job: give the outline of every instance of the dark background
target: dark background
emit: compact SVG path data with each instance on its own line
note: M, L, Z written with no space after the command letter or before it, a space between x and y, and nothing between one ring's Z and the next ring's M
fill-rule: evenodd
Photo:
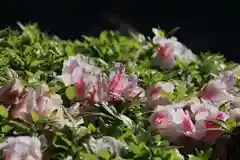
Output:
M219 2L214 0L210 1L174 1L147 0L137 1L121 1L77 0L67 0L31 1L2 0L0 12L0 28L2 29L8 26L15 27L18 20L22 23L35 22L39 23L41 30L49 33L58 35L61 39L75 39L79 37L83 34L88 35L98 35L101 30L108 29L119 29L119 22L113 23L109 22L106 17L115 17L125 23L129 24L142 33L146 35L152 35L151 28L158 26L168 31L176 27L180 27L175 36L195 52L197 53L203 51L221 52L230 60L238 61L240 59L239 50L240 46L239 39L239 15L238 4L228 1Z

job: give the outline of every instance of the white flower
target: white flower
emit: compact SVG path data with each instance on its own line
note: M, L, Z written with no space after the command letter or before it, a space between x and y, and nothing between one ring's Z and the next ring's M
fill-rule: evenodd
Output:
M158 46L157 47L156 52L153 56L153 64L162 68L171 69L175 66L175 56L177 56L181 61L186 63L192 61L196 60L196 55L193 54L191 50L190 50L178 41L176 37L167 38L155 36L153 39L153 43Z
M6 142L0 144L0 148L3 152L3 157L4 155L5 160L40 160L42 159L41 144L38 138L34 137L22 136L18 136L20 137L11 137L6 140Z

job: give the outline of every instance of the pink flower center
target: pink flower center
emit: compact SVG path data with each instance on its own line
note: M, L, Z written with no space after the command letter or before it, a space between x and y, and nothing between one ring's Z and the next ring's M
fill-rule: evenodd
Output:
M208 129L215 129L213 130L208 130L206 134L207 137L215 137L221 134L222 132L219 128L218 130L216 124L213 124L215 123L210 121L212 121L220 119L224 119L225 117L224 113L218 113L215 118L212 118L205 122L205 128Z
M78 81L75 85L77 96L81 97L82 96L84 95L85 89L85 85L83 81L83 79L82 79Z
M109 91L112 92L113 92L118 89L121 78L121 76L123 73L124 69L122 65L119 67L119 70L115 76L114 76L112 80L110 80L108 86L109 84Z
M192 130L192 126L190 120L188 120L188 119L184 117L183 120L184 131L191 131Z
M165 46L159 45L157 48L158 55L163 59L167 59L171 54L173 50L170 46L166 44Z
M96 98L95 100L97 92L97 91L96 87L94 87L92 92L91 93L90 103L92 104L96 103Z
M69 66L69 71L72 72L73 72L73 71L78 65L75 63L71 63Z
M216 93L212 90L208 88L208 85L204 85L201 90L200 97L204 99L208 99L208 100L212 99L216 97Z
M160 89L161 91L161 87L160 86L158 87L153 87L155 86L151 87L149 91L150 96L151 98L154 94L159 92Z
M161 123L168 118L164 115L165 114L159 113L158 114L157 113L153 119L153 122L157 123Z

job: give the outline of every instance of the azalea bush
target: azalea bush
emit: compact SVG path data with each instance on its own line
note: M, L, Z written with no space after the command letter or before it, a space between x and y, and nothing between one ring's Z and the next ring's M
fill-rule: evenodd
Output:
M20 30L13 30L9 28L0 31L0 86L0 141L1 159L10 160L144 160L179 160L236 159L240 145L236 143L239 139L238 123L240 119L240 95L239 84L240 68L237 63L226 61L222 55L210 53L194 53L175 37L168 37L169 34L158 28L153 29L154 37L146 37L140 33L129 36L122 36L116 31L103 31L99 37L88 37L84 36L75 41L65 40L40 32L36 24L26 25L19 24Z

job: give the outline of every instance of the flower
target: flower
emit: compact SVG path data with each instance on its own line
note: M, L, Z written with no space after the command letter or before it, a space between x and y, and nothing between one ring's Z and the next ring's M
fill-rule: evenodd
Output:
M235 97L234 99L230 101L229 106L228 110L229 108L229 111L230 117L234 119L234 120L239 122L240 120L240 97Z
M138 77L134 75L132 76L127 75L124 73L125 69L123 65L121 64L117 64L116 67L117 71L112 71L109 76L108 85L108 94L115 99L119 100L123 98L126 99L132 99L136 97L137 96L143 97L144 95L144 90L141 88L137 86L138 81Z
M24 87L23 87L18 79L14 79L10 81L0 88L0 102L4 104L5 105L10 105L14 103L17 103L18 102L18 98L24 91L25 90Z
M196 106L191 106L194 107L192 108L197 107L197 111L196 109L194 120L195 119L196 132L199 139L201 139L201 140L211 144L215 142L218 137L222 134L222 132L219 128L213 121L219 120L223 120L226 121L228 117L228 115L224 112L219 111L215 106L204 104L200 104Z
M62 75L60 77L65 85L68 86L72 84L78 83L82 83L78 81L81 81L82 79L80 78L85 76L83 75L87 75L90 74L95 75L95 74L100 72L100 69L94 66L89 64L87 61L86 57L82 56L84 55L77 54L79 55L69 57L69 59L68 60L64 62L62 71Z
M153 128L158 131L161 135L169 137L171 141L176 141L179 137L184 136L186 132L191 132L194 130L194 126L191 120L183 111L184 110L179 109L178 106L172 105L171 105L163 107L164 106L158 106L155 110L154 114L150 117L150 122Z
M132 76L125 74L125 69L123 65L119 63L112 69L109 76L107 76L103 73L101 73L99 69L91 65L84 59L78 58L82 56L75 56L77 57L72 57L64 63L64 67L62 75L63 82L67 85L73 85L75 88L78 101L79 100L88 100L89 104L94 104L99 102L117 100L126 100L124 99L130 100L134 99L136 96L140 97L144 97L144 91L141 87L137 86L138 78L134 75Z
M233 97L230 92L233 90L236 84L236 77L235 73L230 71L227 71L220 74L220 75L213 80L203 86L200 91L199 97L205 100L209 100L213 101L217 103L221 103L222 102L231 100Z
M184 102L178 103L164 106L158 106L153 114L150 118L150 122L153 128L158 131L162 135L168 137L172 141L177 141L183 138L183 137L187 137L192 138L197 140L201 140L211 144L222 134L222 131L215 125L213 121L220 119L225 121L229 117L225 113L218 110L218 108L212 105L195 102Z
M180 60L184 62L188 62L192 61L196 59L196 55L193 54L192 51L187 48L182 44L179 42L178 41L176 37L167 38L163 37L155 36L153 39L153 43L157 46L155 54L153 56L153 61L152 59L153 65L160 66L161 68L168 69L172 69L175 65L175 56L177 56Z
M38 115L43 117L46 116L50 116L53 111L61 106L62 102L61 98L60 96L55 94L51 95L49 89L47 85L42 84L37 87L35 91L33 88L28 88L28 90L22 94L22 95L18 103L13 104L11 110L11 114L13 118L19 118L25 120L29 120L33 111L37 113Z
M38 138L34 137L23 136L20 136L16 137L9 137L6 141L6 142L0 144L0 148L3 152L3 157L4 155L5 160L40 160L42 159L41 144Z
M165 83L159 82L159 83L151 85L148 89L147 92L147 103L150 108L154 108L158 105L166 105L171 103L170 98L163 94L164 93L172 93L174 89L174 85L173 85L170 83Z

